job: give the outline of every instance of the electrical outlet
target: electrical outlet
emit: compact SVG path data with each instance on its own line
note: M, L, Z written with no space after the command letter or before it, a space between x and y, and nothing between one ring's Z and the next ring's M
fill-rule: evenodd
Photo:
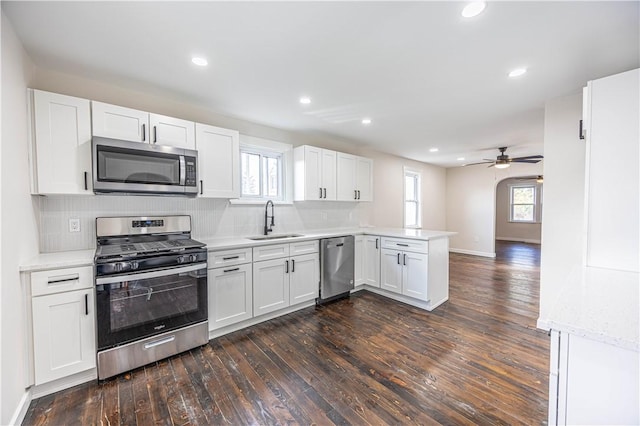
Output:
M69 232L80 232L80 219L78 218L70 218L69 221Z

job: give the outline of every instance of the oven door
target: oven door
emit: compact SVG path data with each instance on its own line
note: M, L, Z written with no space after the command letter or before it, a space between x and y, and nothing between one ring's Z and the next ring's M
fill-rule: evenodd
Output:
M208 315L207 302L207 263L199 263L186 266L117 276L100 277L96 278L96 298L98 349L102 350L207 320Z

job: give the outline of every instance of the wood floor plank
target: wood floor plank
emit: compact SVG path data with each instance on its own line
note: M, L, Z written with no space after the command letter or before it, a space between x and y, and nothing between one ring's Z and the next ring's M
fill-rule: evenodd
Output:
M355 292L350 298L323 306L307 308L213 340L206 345L102 382L88 383L32 401L23 425L97 424L147 425L152 424L182 425L315 424L319 425L444 424L546 424L547 407L549 338L536 327L539 299L539 246L529 244L496 242L496 259L457 254L450 255L450 299L431 313L366 291Z

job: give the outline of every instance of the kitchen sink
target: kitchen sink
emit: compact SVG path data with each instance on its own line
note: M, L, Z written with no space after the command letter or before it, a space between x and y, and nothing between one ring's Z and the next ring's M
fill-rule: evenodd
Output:
M301 237L305 235L299 234L276 234L274 235L266 235L247 237L248 239L256 241L282 239L286 238Z

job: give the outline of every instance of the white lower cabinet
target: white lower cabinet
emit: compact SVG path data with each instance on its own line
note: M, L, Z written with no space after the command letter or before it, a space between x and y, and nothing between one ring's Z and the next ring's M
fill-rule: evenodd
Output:
M380 237L377 236L363 235L362 248L363 253L362 260L362 278L363 284L374 287L380 287L380 261L381 257L380 242Z
M315 299L318 295L319 289L319 248L317 240L303 242L255 247L253 251L253 259L260 259L271 258L268 260L253 262L254 283L253 288L253 312L255 317L265 314L296 304Z
M356 287L364 284L364 259L365 255L364 248L364 236L360 235L355 237L354 256L355 256L354 263L354 284Z
M209 327L210 331L218 329L249 319L253 317L253 285L252 260L252 248L240 248L227 250L212 251L208 253L208 265L212 268L208 269L208 297Z
M428 279L429 275L428 256L428 246L426 241L405 240L399 239L382 238L380 285L382 289L424 301L428 301Z
M95 308L92 266L80 268L72 268L34 272L30 274L33 342L34 377L36 386L96 367Z

